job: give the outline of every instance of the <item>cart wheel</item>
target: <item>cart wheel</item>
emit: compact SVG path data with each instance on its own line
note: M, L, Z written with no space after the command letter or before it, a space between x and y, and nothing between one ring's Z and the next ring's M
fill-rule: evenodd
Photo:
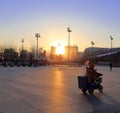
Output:
M91 86L88 90L89 94L93 95L94 90Z
M82 89L82 91L85 95L87 90L86 89Z
M103 86L101 84L98 89L101 93L103 90Z

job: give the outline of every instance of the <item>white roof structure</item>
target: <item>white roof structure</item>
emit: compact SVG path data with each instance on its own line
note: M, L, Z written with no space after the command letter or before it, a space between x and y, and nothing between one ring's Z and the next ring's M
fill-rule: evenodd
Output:
M120 49L115 49L115 50L107 52L108 53L105 53L97 55L95 56L100 57L112 55L118 53L120 53Z

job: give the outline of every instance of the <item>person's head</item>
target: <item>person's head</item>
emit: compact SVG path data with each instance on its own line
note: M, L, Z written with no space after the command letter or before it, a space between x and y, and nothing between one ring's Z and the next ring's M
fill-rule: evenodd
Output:
M89 66L89 68L94 69L95 65L94 67L94 64L90 63Z

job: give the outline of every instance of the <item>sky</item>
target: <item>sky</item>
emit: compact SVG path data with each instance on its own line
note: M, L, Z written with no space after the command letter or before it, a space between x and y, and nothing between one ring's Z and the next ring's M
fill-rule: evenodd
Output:
M72 31L70 34L70 45L76 45L79 47L79 51L84 51L85 48L90 47L91 47L91 40L95 43L94 47L105 47L110 48L110 34L113 38L113 47L120 47L120 0L0 0L0 45L12 46L16 47L20 49L22 44L20 40L24 39L24 48L28 49L32 47L35 47L36 43L36 40L35 33L39 33L41 36L39 39L39 47L41 47L46 50L50 50L50 47L56 45L60 43L62 45L67 45L68 43L68 37L67 26L68 28L69 26Z

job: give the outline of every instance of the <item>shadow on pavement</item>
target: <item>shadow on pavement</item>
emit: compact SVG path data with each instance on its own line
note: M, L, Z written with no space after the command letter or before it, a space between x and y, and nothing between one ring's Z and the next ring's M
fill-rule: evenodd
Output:
M116 105L120 105L120 100L117 100L117 101L111 96L105 93L102 94L112 103Z
M120 113L120 102L119 102L114 99L109 95L105 93L101 93L101 96L103 96L111 102L109 103L108 103L104 101L101 101L103 100L99 98L99 95L98 97L95 95L90 95L86 94L85 97L93 109L94 110L88 113Z

